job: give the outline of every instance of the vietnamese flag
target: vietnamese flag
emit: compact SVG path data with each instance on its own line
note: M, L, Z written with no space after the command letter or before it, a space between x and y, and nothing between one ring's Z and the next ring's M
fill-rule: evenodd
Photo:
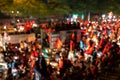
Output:
M76 44L72 41L74 40L70 40L70 51L72 51L74 49L75 45Z
M72 32L72 37L71 35L72 40L75 40L75 34L76 33Z
M95 44L94 42L91 46L89 41L88 44L89 42L87 50L86 49L85 53L91 55L94 49L95 45Z
M60 39L59 38L56 40L55 47L57 49L58 49L62 47L62 43Z
M90 23L89 22L87 19L84 23L85 27L86 26Z
M100 42L99 43L100 47L104 42L104 38L101 38Z
M107 43L104 48L102 52L104 54L109 51L110 47L111 49L111 44Z
M93 51L94 47L94 45L92 46L88 48L90 49L86 50L86 54L90 54L91 55Z

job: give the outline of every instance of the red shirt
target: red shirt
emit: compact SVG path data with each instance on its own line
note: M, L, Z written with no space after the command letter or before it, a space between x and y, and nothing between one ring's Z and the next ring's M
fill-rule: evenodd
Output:
M38 52L34 51L31 53L32 58L33 57L38 57Z

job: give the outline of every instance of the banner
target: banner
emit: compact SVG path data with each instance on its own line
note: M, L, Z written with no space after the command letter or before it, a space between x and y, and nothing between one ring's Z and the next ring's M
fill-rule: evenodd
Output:
M10 38L9 43L15 44L20 42L23 41L27 40L28 42L35 41L35 34L33 33L29 34L21 34L13 35L9 35Z

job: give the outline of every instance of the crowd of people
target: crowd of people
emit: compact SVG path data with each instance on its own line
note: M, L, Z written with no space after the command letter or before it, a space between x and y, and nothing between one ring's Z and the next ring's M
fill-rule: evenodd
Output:
M99 73L101 73L110 70L114 70L114 67L118 66L119 62L120 54L120 22L118 18L116 21L110 20L111 21L106 21L102 20L98 22L99 21L87 21L89 20L84 21L80 20L79 22L70 22L70 21L58 23L50 23L49 26L51 26L52 31L58 31L58 29L71 29L75 27L81 30L81 35L79 43L76 42L75 36L71 36L69 43L66 44L61 42L61 44L58 49L56 46L55 49L50 49L49 46L45 47L42 43L37 40L30 42L24 41L19 42L21 43L13 44L9 43L5 44L5 50L4 50L1 45L1 53L2 55L3 53L5 62L7 62L8 66L8 75L6 79L9 80L18 80L28 76L26 80L32 80L36 78L35 75L36 74L34 70L35 68L39 73L41 76L40 75L39 79L46 80L56 80L60 79L61 80L93 80L93 79L97 80L99 77ZM43 29L47 29L48 27L47 26L49 25L43 25ZM29 77L28 73L29 74L31 75Z

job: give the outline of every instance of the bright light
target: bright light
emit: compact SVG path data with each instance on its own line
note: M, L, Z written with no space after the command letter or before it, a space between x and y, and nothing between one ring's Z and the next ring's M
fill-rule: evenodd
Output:
M17 22L21 21L19 20L18 18Z
M19 12L20 11L17 11L17 15Z
M11 13L14 13L14 11L11 11Z
M71 18L77 19L78 18L78 14L73 14L73 17Z
M71 20L76 22L77 18L78 18L78 14L73 14L72 18L73 19Z
M65 19L68 21L69 19L70 18Z
M20 29L20 31L23 31L24 29L25 28L21 26Z
M102 14L102 18L105 18L106 15L104 14Z
M114 20L116 17L117 16L113 16Z
M4 29L6 29L6 25L5 24Z

